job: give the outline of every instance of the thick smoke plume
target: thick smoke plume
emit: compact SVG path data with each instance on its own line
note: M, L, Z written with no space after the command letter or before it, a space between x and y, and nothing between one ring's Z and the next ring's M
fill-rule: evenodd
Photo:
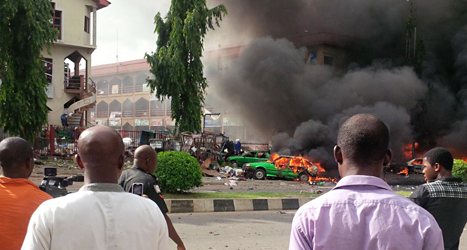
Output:
M230 13L222 27L209 35L206 41L215 44L246 45L241 54L224 69L218 83L211 85L213 92L221 95L216 99L235 105L237 111L265 135L264 140L272 140L273 151L286 154L303 154L331 169L335 166L332 155L332 148L336 141L338 128L346 118L358 113L372 113L381 118L390 128L391 145L396 161L405 161L404 147L415 142L419 142L418 155L435 146L449 147L457 157L467 157L467 26L467 3L455 0L412 2L393 0L386 1L354 0L347 1L327 0L253 1L241 0L225 2ZM348 42L344 45L347 55L346 65L337 70L328 66L310 65L307 61L306 38L323 32L345 38ZM406 66L405 25L409 14L417 26L417 38L424 41L425 55L420 72L416 73L413 67ZM211 1L213 5L223 1Z

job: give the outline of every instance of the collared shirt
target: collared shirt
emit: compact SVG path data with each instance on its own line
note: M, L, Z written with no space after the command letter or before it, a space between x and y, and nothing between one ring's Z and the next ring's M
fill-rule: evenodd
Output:
M443 232L444 246L446 250L455 250L459 249L460 237L467 222L467 183L463 183L460 178L443 178L420 186L411 194L410 199L430 212L434 216Z
M125 192L118 184L102 183L94 183L82 187L78 192L44 202L34 213L31 218L25 240L22 249L28 249L40 250L44 249L59 250L82 250L119 249L123 250L132 249L158 249L163 250L168 249L168 231L164 216L154 202L142 197Z
M46 200L52 199L52 197L39 189L37 185L27 179L21 178L11 178L0 176L0 245L2 250L16 250L20 248L23 242L27 230L29 219L38 206Z
M302 249L352 249L365 250L402 249L419 250L443 249L443 241L441 231L432 215L428 212L408 199L393 192L389 186L381 179L376 177L359 175L353 175L342 178L332 190L318 198L311 201L301 207L297 212L293 220L289 249L293 250Z
M168 209L163 198L162 197L159 190L156 190L158 186L157 179L154 175L147 173L141 169L137 166L133 166L129 169L123 171L120 177L118 182L121 187L127 192L132 192L132 183L143 183L143 194L147 195L149 199L150 199L156 203L164 214L168 212Z

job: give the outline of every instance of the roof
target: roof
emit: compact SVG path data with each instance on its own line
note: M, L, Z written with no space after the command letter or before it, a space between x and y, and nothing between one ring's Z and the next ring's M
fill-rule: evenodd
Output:
M100 9L106 7L111 4L109 1L105 0L94 0L92 1L96 2L97 6L97 9Z

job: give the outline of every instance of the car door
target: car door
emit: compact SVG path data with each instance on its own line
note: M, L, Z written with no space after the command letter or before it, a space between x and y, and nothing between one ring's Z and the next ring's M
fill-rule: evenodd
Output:
M255 162L256 160L257 152L253 151L251 152L246 153L242 159L239 159L238 164L239 162L239 166L241 166L246 163L248 163Z
M277 163L275 164L276 174L274 174L278 177L286 177L288 173L288 167L290 160L290 158L288 157L279 157L275 162Z

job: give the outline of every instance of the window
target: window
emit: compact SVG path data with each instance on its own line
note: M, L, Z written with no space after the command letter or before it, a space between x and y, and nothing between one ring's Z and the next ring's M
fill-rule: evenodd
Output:
M51 2L53 3L51 3L54 10L52 18L52 27L56 28L59 32L57 38L59 40L61 40L62 39L61 34L61 28L62 20L61 22L62 16L62 11L58 10L55 9L55 3Z
M50 58L44 58L43 63L44 61L45 72L47 80L47 83L50 84L52 83L53 67L53 60Z
M85 15L84 22L84 30L86 33L90 33L90 18L86 16Z

